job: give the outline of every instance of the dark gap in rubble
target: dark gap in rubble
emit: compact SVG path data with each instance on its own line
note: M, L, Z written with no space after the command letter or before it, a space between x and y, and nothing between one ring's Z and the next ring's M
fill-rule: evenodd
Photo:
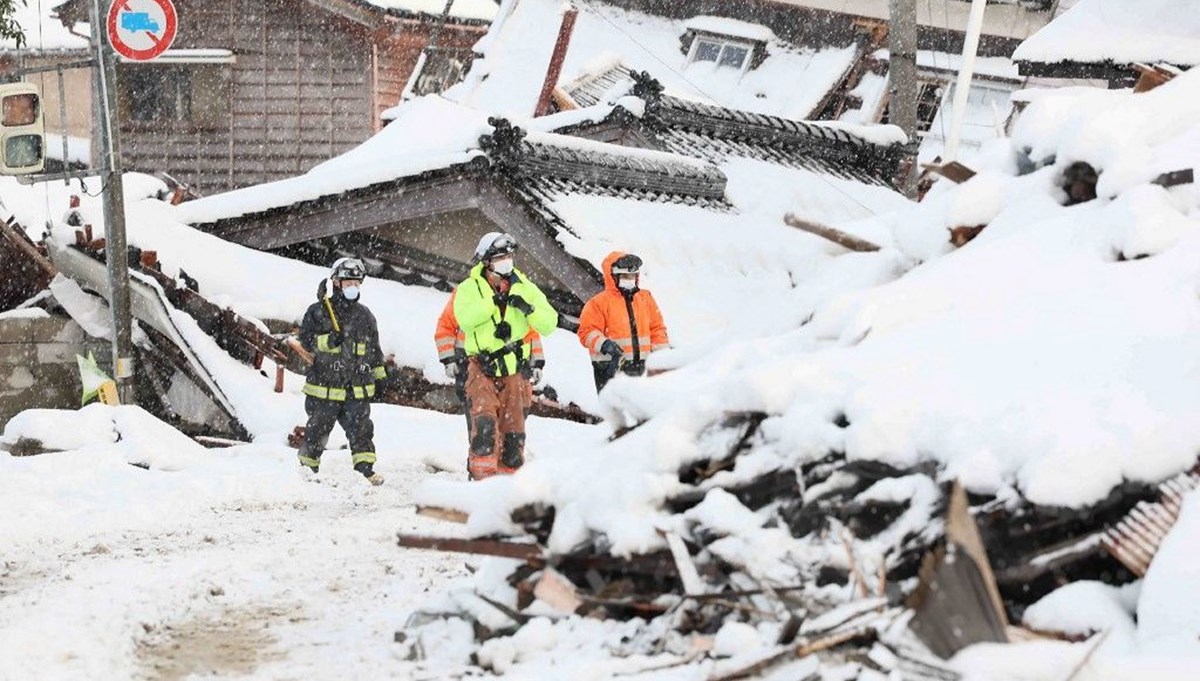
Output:
M719 472L732 469L738 456L747 450L750 442L768 416L765 412L740 412L727 415L724 420L715 426L715 430L732 430L738 433L734 442L727 452L719 458L705 458L684 464L679 471L679 479L682 484L694 485L710 478Z

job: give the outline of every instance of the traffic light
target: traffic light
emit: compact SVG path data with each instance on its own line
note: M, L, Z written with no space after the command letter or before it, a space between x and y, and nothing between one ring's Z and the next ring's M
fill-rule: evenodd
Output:
M38 87L31 83L17 82L0 85L0 175L24 175L42 172L44 168L45 150L42 102Z

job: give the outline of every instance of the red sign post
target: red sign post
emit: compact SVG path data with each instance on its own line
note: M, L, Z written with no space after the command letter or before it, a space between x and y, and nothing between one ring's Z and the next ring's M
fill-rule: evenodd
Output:
M128 59L136 61L149 61L159 56L169 48L175 37L177 29L177 13L171 0L113 0L108 13L106 22L108 38L115 52Z

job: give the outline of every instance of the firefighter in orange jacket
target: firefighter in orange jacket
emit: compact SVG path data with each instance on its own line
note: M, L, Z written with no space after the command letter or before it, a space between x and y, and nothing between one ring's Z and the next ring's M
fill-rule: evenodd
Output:
M645 374L647 357L652 353L666 348L669 344L667 329L658 306L650 292L639 288L639 274L643 262L637 255L613 252L603 261L602 270L605 282L605 290L590 299L583 308L577 333L581 343L590 353L598 392L620 371L628 375L640 376Z
M452 293L438 319L434 337L439 360L443 364L446 375L455 381L455 392L460 402L465 405L465 390L467 358L464 349L464 335L458 325L454 315L454 293ZM539 334L531 329L525 339L531 346L531 357L528 370L531 386L540 383L545 362L542 342Z

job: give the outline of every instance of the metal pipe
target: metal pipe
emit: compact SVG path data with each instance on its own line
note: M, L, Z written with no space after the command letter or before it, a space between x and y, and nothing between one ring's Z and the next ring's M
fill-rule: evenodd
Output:
M93 46L98 61L93 73L93 95L99 116L100 127L94 133L100 136L104 161L100 174L105 216L106 262L110 288L110 306L113 330L113 377L117 385L119 401L123 404L134 404L133 379L134 375L128 261L123 190L116 97L117 77L112 46L103 37L106 24L101 21L100 0L93 0L91 8Z
M59 110L62 139L63 165L63 170L69 170L70 164L68 143L69 129L69 125L67 119L65 103L65 89L63 67L57 68L57 79L59 102ZM64 184L69 184L69 180L64 180Z
M944 162L957 161L961 131L965 116L965 111L977 56L977 51L983 24L986 5L986 0L972 0L963 52L963 62L959 71L955 88L950 135L945 148Z

